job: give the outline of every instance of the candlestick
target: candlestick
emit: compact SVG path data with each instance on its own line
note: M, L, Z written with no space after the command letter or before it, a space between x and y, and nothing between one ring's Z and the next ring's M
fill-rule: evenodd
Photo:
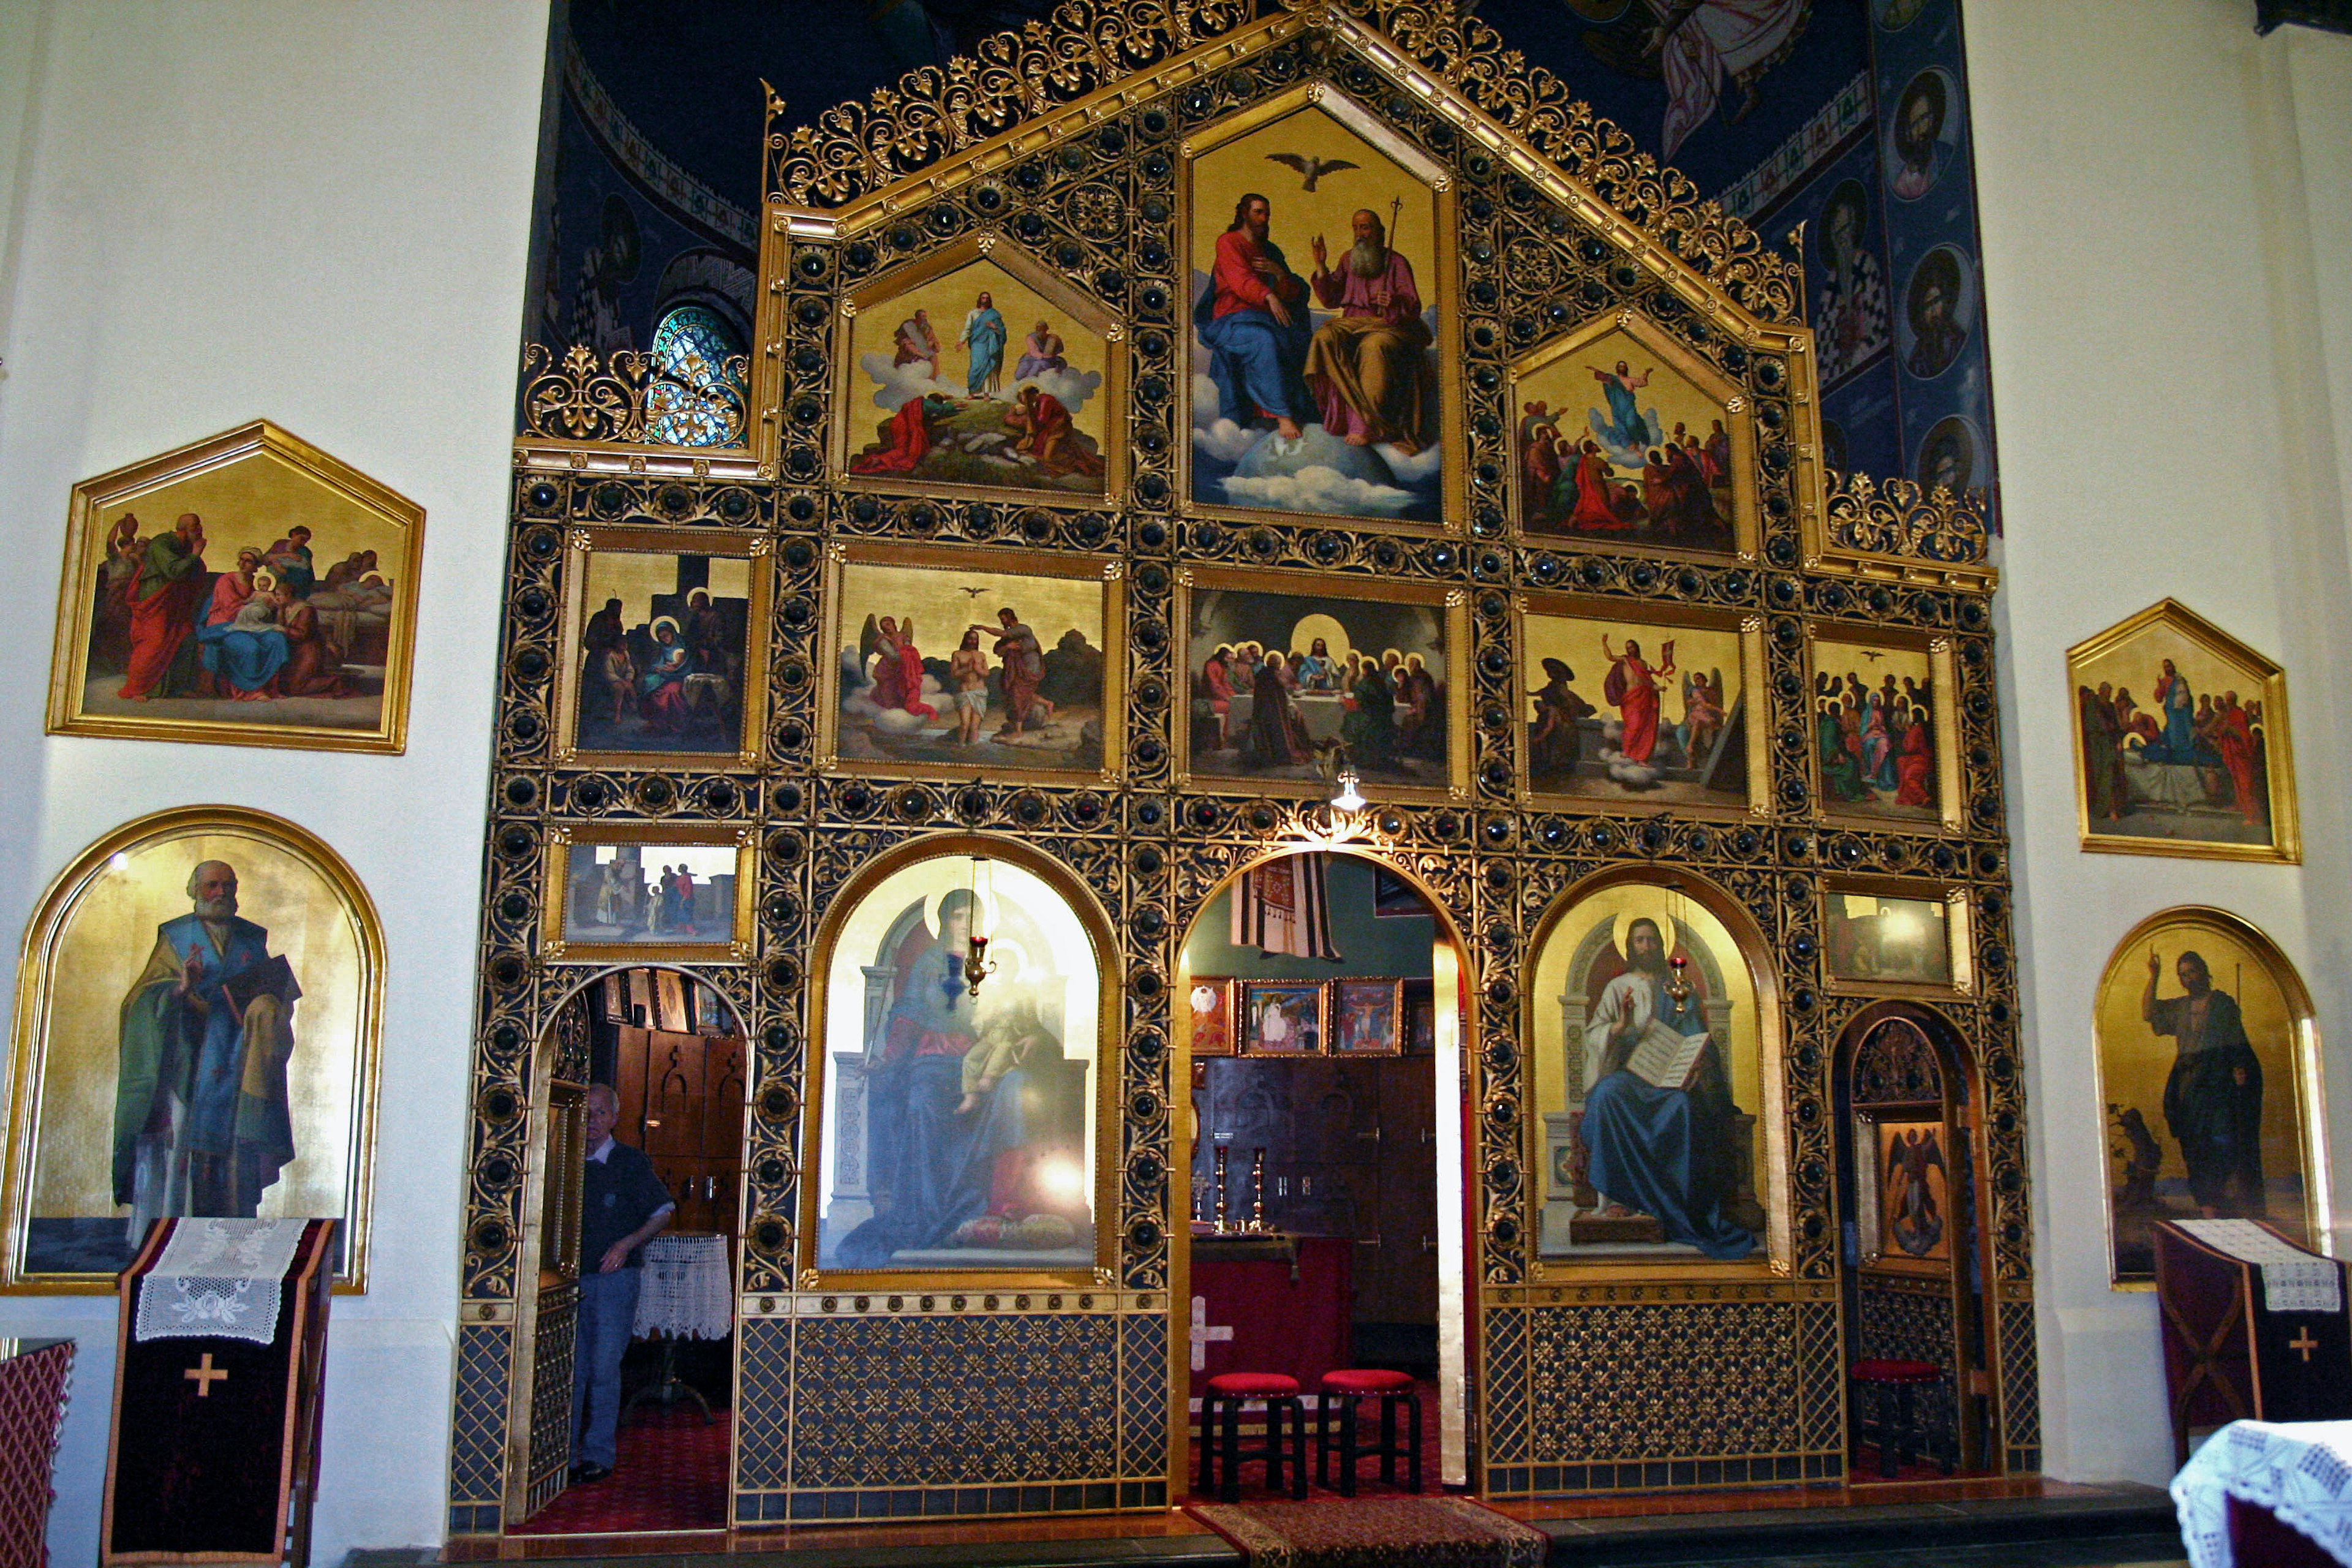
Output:
M1258 1147L1254 1152L1251 1177L1252 1190L1251 1215L1246 1229L1249 1233L1262 1233L1267 1228L1265 1223L1264 1193L1265 1149Z
M1220 1236L1228 1235L1227 1148L1220 1143L1214 1150L1214 1170L1215 1194L1213 1208L1213 1233Z

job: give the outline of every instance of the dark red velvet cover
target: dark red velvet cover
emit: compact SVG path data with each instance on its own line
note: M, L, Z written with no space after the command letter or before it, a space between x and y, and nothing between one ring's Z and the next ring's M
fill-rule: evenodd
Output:
M2276 1423L2352 1418L2352 1321L2343 1310L2333 1314L2267 1310L2260 1268L2211 1249L2167 1221L2153 1227L2161 1342L2175 1433L2177 1460L2186 1463L2188 1432L2247 1417ZM2352 1308L2352 1280L2346 1281L2345 1304Z
M168 1338L139 1342L134 1335L138 1299L175 1222L159 1221L120 1284L117 1379L101 1562L106 1564L251 1561L276 1563L285 1555L288 1529L307 1535L309 1493L315 1485L318 1402L333 1220L310 1221L283 1283L276 1336L268 1346L228 1337ZM210 1368L228 1373L205 1384L185 1375L210 1356ZM308 1542L296 1542L298 1562Z
M1205 1300L1207 1325L1232 1327L1231 1341L1207 1342L1204 1370L1192 1373L1191 1397L1200 1399L1208 1376L1236 1372L1286 1373L1310 1392L1325 1373L1349 1364L1354 1242L1349 1237L1303 1237L1295 1239L1297 1280L1291 1264L1278 1259L1224 1261L1214 1258L1196 1241L1191 1273L1191 1294Z
M2279 1521L2268 1509L2233 1497L2228 1498L2228 1518L2233 1561L2243 1568L2336 1568L2336 1558L2292 1527Z

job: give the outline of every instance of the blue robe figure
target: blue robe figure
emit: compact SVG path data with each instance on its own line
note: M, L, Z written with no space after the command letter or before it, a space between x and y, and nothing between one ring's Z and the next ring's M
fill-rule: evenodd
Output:
M274 625L238 626L235 615L200 626L195 636L202 667L227 689L222 695L257 691L267 686L291 658L291 646L284 632Z
M2218 768L2223 765L2220 754L2198 738L2195 728L2195 697L2187 679L2176 672L2168 659L2158 684L2164 727L2161 742L2146 746L2141 752L2144 761Z
M1210 353L1209 374L1217 390L1222 416L1244 428L1259 418L1286 418L1303 426L1320 416L1304 384L1304 369L1313 335L1307 283L1289 269L1283 250L1269 238L1255 237L1246 226L1237 226L1218 237L1216 268L1192 314L1195 329ZM1286 326L1254 299L1278 289L1292 320ZM1270 283L1259 279L1251 265L1257 258L1270 263L1279 279Z
M958 342L971 351L966 384L971 396L993 396L998 390L1008 331L1004 320L993 307L989 294L982 293L974 310L968 314Z
M1654 422L1645 419L1637 406L1636 387L1626 384L1631 374L1626 363L1620 361L1613 374L1601 372L1592 373L1601 384L1610 409L1605 422L1599 409L1589 410L1589 422L1605 445L1621 451L1638 452L1654 443L1662 434ZM1645 386L1648 378L1645 371L1638 383Z
M1610 1203L1659 1220L1666 1241L1694 1247L1711 1258L1735 1261L1754 1250L1756 1237L1726 1215L1735 1195L1734 1113L1720 1047L1712 1038L1701 1048L1693 1073L1684 1088L1659 1087L1629 1070L1627 1061L1654 1019L1685 1038L1706 1034L1701 998L1694 987L1682 998L1673 996L1664 947L1654 921L1633 921L1627 933L1630 966L1605 987L1586 1030L1586 1044L1602 1048L1601 1073L1585 1100L1581 1123L1590 1182Z
M234 915L211 920L193 912L161 924L146 967L122 1004L112 1157L113 1201L133 1206L137 1218L180 1215L213 1217L252 1217L264 1194L295 1153L287 1083L293 1005L301 993L282 959L270 958L266 928ZM220 862L198 866L192 888L209 872L234 879ZM180 989L193 962L185 995Z
M877 1194L887 1192L887 1205L842 1239L833 1263L839 1268L884 1268L902 1250L947 1247L961 1226L987 1213L998 1156L1026 1142L1022 1108L1026 1077L1018 1067L1007 1071L973 1110L961 1115L963 1055L978 1043L975 1006L962 974L962 948L970 928L972 895L958 889L944 895L940 905L940 938L908 967L884 1026L883 1039L868 1052L869 1172Z

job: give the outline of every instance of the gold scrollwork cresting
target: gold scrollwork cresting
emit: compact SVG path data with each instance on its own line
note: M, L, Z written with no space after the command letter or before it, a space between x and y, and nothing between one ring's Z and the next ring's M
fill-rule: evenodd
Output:
M708 381L696 385L662 373L650 353L622 349L603 361L584 344L572 344L558 356L544 344L527 344L523 358L523 424L525 436L555 440L688 445L711 447L743 447L749 420L750 361L746 355L729 356ZM663 426L674 423L693 429L698 439L673 443Z
M845 102L821 112L814 124L782 131L781 100L770 100L768 189L799 206L835 206L877 189L1163 59L1173 58L1249 22L1254 6L1245 0L1065 0L1048 24L1037 22L981 40L971 54L906 73L895 88L878 89L865 102Z
M1983 492L1973 490L1960 496L1940 484L1930 489L1906 479L1874 480L1867 475L1830 473L1827 489L1827 542L1835 550L1905 557L1949 565L1981 565L1989 559L1990 531Z

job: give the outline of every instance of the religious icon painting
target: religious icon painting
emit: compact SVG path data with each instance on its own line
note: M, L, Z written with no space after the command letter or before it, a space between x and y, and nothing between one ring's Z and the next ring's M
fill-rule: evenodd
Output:
M2311 1000L2293 964L2261 931L2231 914L2210 908L2180 907L2153 915L2128 933L2108 962L2095 998L2095 1033L2108 1169L2113 1278L2117 1286L2144 1288L2153 1278L2152 1226L2158 1220L2203 1218L2263 1220L2305 1245L2326 1225L2328 1207L2319 1043Z
M1864 1261L1875 1270L1944 1278L1953 1258L1953 1229L1960 1220L1951 1200L1951 1169L1956 1151L1947 1147L1948 1131L1941 1119L1923 1121L1881 1118L1863 1124L1875 1142L1871 1224L1862 1239Z
M1764 655L1759 617L1696 608L1656 608L1620 600L1580 600L1544 595L1520 599L1521 792L1529 803L1550 808L1619 810L1633 807L1760 815L1769 808L1769 720L1764 710Z
M850 299L838 361L836 468L850 485L941 495L993 496L1014 492L1068 502L1103 500L1124 491L1127 452L1122 329L1115 317L1002 237L967 238L859 288Z
M1971 909L1965 889L1937 890L1890 879L1834 879L1825 885L1822 896L1822 947L1825 975L1831 990L1852 994L1941 998L1970 994L1974 989Z
M829 569L824 656L818 683L820 768L1055 783L1109 781L1120 767L1122 649L1110 647L1111 634L1124 624L1124 584L1117 567L1097 558L1036 552L856 543L837 546Z
M741 963L751 952L756 856L748 832L717 825L673 826L583 824L557 829L548 848L549 884L542 900L541 954L552 963L678 962Z
M1811 647L1811 683L1808 724L1822 811L1831 817L1883 826L1893 822L1956 831L1961 825L1958 728L1953 708L1956 674L1948 639L1887 629L1816 623Z
M1935 188L1958 153L1966 96L1949 72L1939 67L1928 67L1914 75L1900 93L1885 133L1884 163L1886 190L1896 201L1918 201Z
M2082 846L2089 850L2298 863L2301 856L2284 668L2169 598L2069 648L2066 667L2076 700L2078 814Z
M413 501L265 420L78 483L73 489L47 720L51 733L394 753L404 751L425 512Z
M1192 1058L1234 1055L1237 1047L1234 1006L1234 984L1233 977L1194 975L1187 991L1184 1016Z
M1543 1179L1530 1186L1543 1262L1639 1270L1643 1277L1740 1268L1767 1272L1788 1255L1784 1139L1780 1127L1778 1019L1769 988L1758 985L1748 952L1759 942L1744 913L1727 899L1695 885L1614 878L1569 900L1543 922L1527 970L1528 1047L1536 1097L1530 1131ZM1750 931L1747 943L1734 937L1728 919Z
M1326 990L1320 981L1244 980L1238 982L1240 1055L1251 1057L1286 1057L1320 1054L1326 1049L1327 1029Z
M1330 798L1341 772L1353 771L1367 798L1438 802L1467 794L1467 681L1458 661L1468 642L1466 606L1461 590L1385 580L1196 567L1179 570L1177 610L1189 689L1188 717L1177 725L1179 787L1243 789L1254 794Z
M1405 1025L1403 982L1398 979L1343 978L1330 981L1329 1015L1332 1055L1352 1057L1402 1055Z
M721 530L572 529L564 572L562 650L558 678L556 753L558 762L593 765L643 765L649 756L718 767L755 765L764 752L769 607L773 573L767 537Z
M19 965L1 1277L9 1289L110 1292L157 1217L339 1217L338 1288L365 1289L383 948L380 921L366 891L334 851L290 821L235 807L196 805L129 822L86 849L52 883L28 925Z
M1758 534L1754 415L1738 385L1643 315L1629 310L1600 319L1518 361L1511 372L1519 528L1524 536L1641 551L1753 560Z
M1957 363L1975 328L1980 310L1974 265L1967 253L1955 245L1946 244L1930 248L1915 266L1906 285L1896 324L1896 361L1914 379L1931 380L1940 376Z
M801 1268L886 1283L978 1275L980 1284L1089 1284L1116 1257L1116 1160L1118 1135L1116 1041L1121 1017L1115 945L1098 904L1066 869L1015 841L961 834L919 840L866 868L831 904L817 938L811 999L818 1032L810 1050L798 1256Z
M1449 175L1346 96L1320 84L1294 90L1192 135L1186 143L1190 366L1187 490L1194 510L1250 517L1273 513L1437 525L1465 511L1460 353L1455 350L1456 203Z

